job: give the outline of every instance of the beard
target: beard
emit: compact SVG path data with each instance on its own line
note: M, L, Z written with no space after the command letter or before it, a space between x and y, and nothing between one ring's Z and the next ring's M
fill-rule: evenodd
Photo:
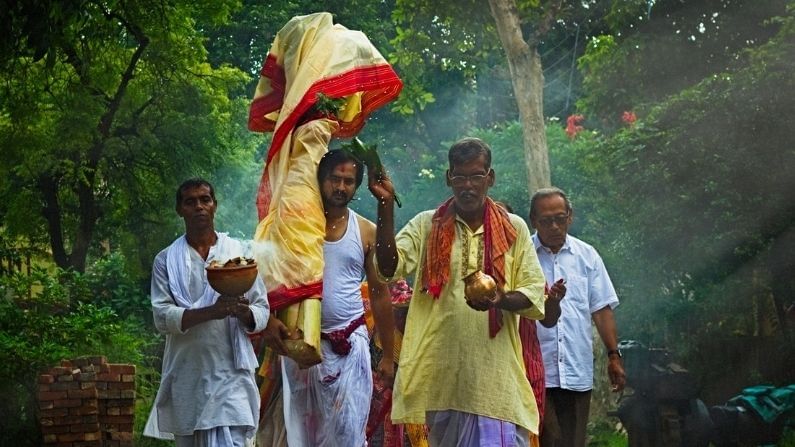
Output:
M332 207L347 207L349 203L353 200L354 196L352 195L349 196L343 193L334 193L327 197L323 197L323 203L325 208Z

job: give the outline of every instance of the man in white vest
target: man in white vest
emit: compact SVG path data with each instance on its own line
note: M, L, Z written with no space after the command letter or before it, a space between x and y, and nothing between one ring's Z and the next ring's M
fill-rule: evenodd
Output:
M376 372L390 387L394 376L393 343L394 322L388 286L378 279L372 259L375 253L375 224L347 207L363 180L364 166L343 151L333 150L324 155L318 166L318 180L326 218L325 228L321 331L322 362L307 369L300 369L292 359L282 355L284 413L288 445L292 447L309 447L366 446L365 432L370 406L373 384L368 332L365 323L361 283L367 280L375 324L384 351ZM263 335L266 343L281 354L287 353L283 342L287 329L282 322L272 317Z
M260 399L254 375L258 363L248 336L265 328L269 315L269 308L264 284L258 275L252 288L242 296L221 296L208 285L205 269L213 260L221 263L244 254L242 243L214 230L214 219L217 203L212 185L203 179L189 179L178 188L176 196L176 211L185 222L185 233L157 255L153 267L151 286L151 300L156 328L166 336L160 387L144 432L147 436L175 440L177 446L208 447L212 446L239 447L251 445L257 427Z

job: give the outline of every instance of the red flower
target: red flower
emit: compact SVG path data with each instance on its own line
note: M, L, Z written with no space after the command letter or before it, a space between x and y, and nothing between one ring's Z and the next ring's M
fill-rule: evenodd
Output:
M396 307L407 307L411 299L414 290L408 284L405 279L399 279L389 286L390 289L392 305Z
M636 122L637 118L636 114L632 111L624 111L622 115L622 121L631 127Z
M574 139L578 133L585 128L579 124L584 120L584 116L580 114L573 114L575 115L570 115L567 119L566 133L570 139Z

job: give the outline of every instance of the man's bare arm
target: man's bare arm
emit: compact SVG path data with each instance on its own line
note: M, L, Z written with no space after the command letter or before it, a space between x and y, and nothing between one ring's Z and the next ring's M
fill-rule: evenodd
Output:
M365 256L365 269L369 292L371 306L379 339L383 350L383 355L378 367L378 374L390 384L394 378L394 333L395 327L393 310L391 302L391 296L388 284L381 282L371 259L375 256L375 226L372 222L366 221L366 229L363 235L367 249Z
M385 277L390 278L394 275L398 264L398 255L395 240L394 217L394 187L384 171L379 178L375 173L373 169L368 169L368 188L376 199L378 203L378 214L375 243L375 254L381 274Z
M207 307L196 309L186 309L182 316L181 328L183 332L197 325L211 320L222 319L230 315L235 311L238 297L220 296L213 305Z
M606 306L592 314L592 319L603 342L608 351L612 351L617 349L618 342L617 329L613 311L610 306ZM617 355L608 355L608 374L612 385L613 391L617 392L624 389L626 378L621 357Z

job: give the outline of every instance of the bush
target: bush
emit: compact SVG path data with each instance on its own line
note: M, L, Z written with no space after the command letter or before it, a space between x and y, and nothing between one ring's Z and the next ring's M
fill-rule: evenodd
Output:
M0 392L5 397L0 404L0 445L39 445L41 440L37 421L36 386L38 375L61 361L85 355L105 355L110 362L140 364L144 362L143 353L158 340L137 315L142 315L142 292L131 286L133 282L120 270L109 265L123 264L123 257L101 260L84 274L56 269L51 272L35 266L30 275L18 274L0 277L0 324L4 329L0 334ZM127 314L120 318L120 310Z

